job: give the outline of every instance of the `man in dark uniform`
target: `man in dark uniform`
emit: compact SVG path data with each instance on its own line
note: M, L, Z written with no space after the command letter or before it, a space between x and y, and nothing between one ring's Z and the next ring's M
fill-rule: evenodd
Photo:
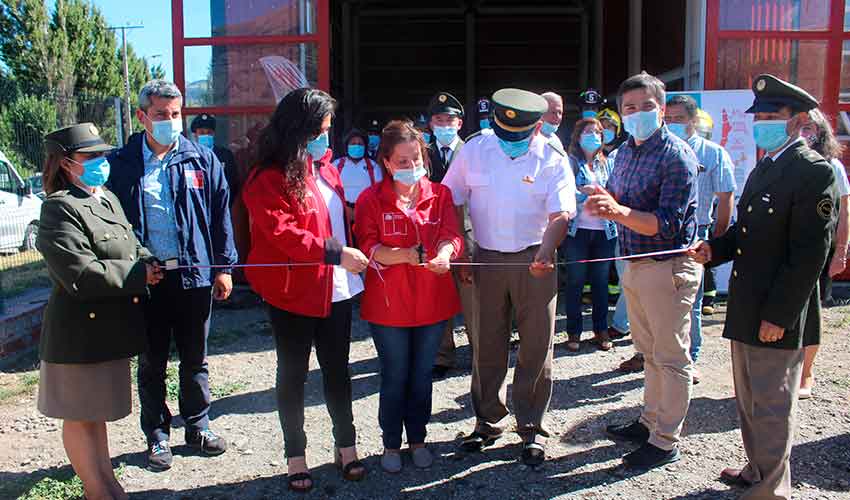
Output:
M430 127L434 135L434 142L429 150L430 162L430 172L429 179L433 182L441 182L458 151L465 142L460 139L459 132L463 125L464 109L458 99L446 92L440 92L430 99L427 111L429 118Z
M463 124L464 109L458 99L446 92L441 92L432 97L427 108L430 128L435 138L429 145L430 169L430 181L441 182L464 142L458 134ZM455 364L456 358L453 331L453 322L449 321L445 329L440 349L436 358L433 373L435 379L443 378ZM470 287L458 286L461 298L467 335L472 337L476 329L476 309L477 301ZM472 242L469 236L465 239L467 246ZM464 217L466 221L465 227L469 229L468 217ZM469 235L470 229L464 234Z
M820 338L820 305L817 281L825 263L831 240L831 230L836 222L834 176L831 166L818 154L809 148L799 133L809 110L818 107L818 101L804 90L770 75L759 75L754 81L755 101L747 113L755 113L754 134L756 145L766 153L748 179L738 205L738 221L725 235L700 244L691 252L698 261L716 264L733 261L733 269L729 287L728 309L723 335L730 340L735 389L743 443L749 461L743 469L724 469L720 475L725 481L750 487L740 498L754 500L790 499L791 495L790 458L803 356L802 343L804 335Z
M231 150L223 146L215 144L216 119L213 115L207 114L202 114L195 117L192 121L190 125L191 132L195 135L197 142L211 149L222 165L231 194L230 201L231 205L237 197L240 185L238 171L234 155Z

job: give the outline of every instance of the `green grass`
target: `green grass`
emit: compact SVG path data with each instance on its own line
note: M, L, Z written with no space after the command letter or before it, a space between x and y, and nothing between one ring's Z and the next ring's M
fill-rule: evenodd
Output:
M170 362L166 369L166 396L169 401L177 401L179 394L179 372L177 364Z
M213 398L223 398L242 391L248 388L248 384L242 381L228 381L220 385L211 383L210 391Z
M22 395L28 395L33 393L38 384L39 376L37 372L32 372L28 373L25 373L15 376L10 384L6 385L0 386L0 403L2 403Z
M0 257L0 298L8 298L30 289L50 286L50 281L45 263L38 252L27 252L8 257Z
M73 473L72 468L68 467L60 470L50 472L33 483L31 478L16 484L3 485L0 492L6 493L17 494L17 500L75 500L81 498L83 494L83 486L81 480ZM122 463L115 471L116 477L120 479L124 472L126 466ZM17 489L17 493L12 492Z

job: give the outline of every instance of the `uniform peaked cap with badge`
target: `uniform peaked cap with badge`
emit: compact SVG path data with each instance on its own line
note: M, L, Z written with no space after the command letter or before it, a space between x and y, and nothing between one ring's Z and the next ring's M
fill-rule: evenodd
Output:
M46 135L44 141L46 149L48 153L58 153L66 155L74 153L104 153L114 151L115 147L106 143L99 135L99 131L95 125L87 122L66 127L56 130Z
M216 129L216 118L212 115L204 113L195 117L192 121L190 127L191 132L195 132L199 128L204 128L214 130Z
M513 142L523 140L529 136L548 108L548 103L542 96L529 91L511 88L505 88L494 93L491 100L493 109L493 131L500 139Z
M464 114L464 109L459 100L451 94L447 92L440 92L431 98L427 109L429 117L438 114L446 114L463 118Z
M752 106L746 110L746 113L777 112L784 106L788 106L795 112L805 112L818 107L820 102L804 89L769 74L761 74L754 79L752 89L755 97Z

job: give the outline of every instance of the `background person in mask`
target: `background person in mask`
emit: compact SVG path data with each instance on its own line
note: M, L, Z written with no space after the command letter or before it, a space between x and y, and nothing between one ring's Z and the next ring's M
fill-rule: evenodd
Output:
M453 161L455 156L464 143L458 135L463 125L464 109L460 102L452 95L446 92L441 92L432 97L428 105L428 111L430 127L434 135L434 142L428 152L430 159L430 170L429 179L433 182L441 182Z
M563 118L563 100L561 96L553 92L546 92L540 95L547 101L548 107L547 112L543 115L540 133L549 140L553 141L558 148L563 150L563 144L557 134Z
M748 488L739 498L746 499L790 499L792 495L790 457L796 423L804 338L819 340L821 325L820 305L817 280L826 262L836 218L837 197L834 174L828 162L810 148L799 135L800 128L808 119L807 111L818 107L818 101L803 89L768 74L753 78L754 103L746 112L754 114L753 132L756 146L766 153L749 175L739 200L737 221L724 235L699 244L690 254L701 262L733 262L727 313L723 336L731 341L732 370L742 439L748 462L743 468L726 468L720 474L723 481Z
M104 155L114 148L104 143L93 123L82 123L52 132L45 137L47 156L43 171L44 185L47 197L42 207L37 243L54 285L43 319L39 350L40 366L38 410L46 416L63 420L62 440L74 471L82 480L85 497L92 499L128 499L114 474L108 447L106 422L118 420L130 414L132 409L130 358L143 351L145 344L145 320L143 299L147 296L147 286L157 284L162 277L160 268L147 250L138 243L116 197L103 187L111 168Z
M478 127L480 131L486 130L492 128L490 121L491 107L491 103L489 99L485 98L480 98L477 102Z
M158 470L168 469L173 461L169 444L171 414L166 404L166 369L172 338L175 342L180 362L180 414L185 424L185 442L205 455L218 455L226 450L226 441L209 429L210 396L206 353L212 298L225 301L231 293L232 283L229 266L237 262L229 208L230 193L223 169L212 150L199 146L182 136L182 94L172 82L154 80L145 84L140 92L136 117L144 126L145 132L131 135L126 145L108 158L113 168L108 185L118 198L139 240L161 261L175 260L177 264L187 268L167 271L164 282L151 289L151 296L146 309L148 348L139 358L138 384L141 407L141 426L148 442L148 461L151 468ZM210 265L226 266L211 270Z
M382 179L382 170L366 153L367 135L360 130L355 128L347 133L344 140L345 149L344 155L332 161L338 170L345 193L345 201L349 219L353 220L355 203L362 192L371 186L379 183Z
M666 98L664 82L644 72L624 80L619 89L617 97L625 128L631 136L618 150L612 175L608 183L610 192L596 185L584 207L590 214L617 222L621 248L624 256L687 248L694 243L696 232L696 192L697 160L691 148L667 129L663 122ZM628 313L636 350L644 354L645 364L644 408L638 419L628 424L607 426L607 431L611 438L633 442L641 446L623 459L628 467L642 469L658 467L679 459L678 441L690 402L692 361L689 354L691 311L702 275L702 266L685 254L630 260L621 282L627 297Z
M472 400L477 420L474 431L462 439L461 447L466 450L478 450L493 443L502 433L507 415L505 379L507 375L512 325L512 308L516 310L520 343L512 395L518 431L524 442L521 458L529 466L539 465L545 459L544 444L549 435L544 422L552 391L551 370L557 289L554 269L555 251L565 235L568 220L575 214L575 185L567 157L539 134L541 116L549 109L546 100L537 94L519 89L502 89L493 94L493 133L480 133L462 148L443 182L451 189L458 211L467 204L476 242L474 261L491 265L475 269L474 279L468 268L461 268L460 279L467 287L474 283L479 302L479 333L470 337L473 345ZM530 263L530 267L499 267L503 263Z
M613 161L616 155L616 150L623 141L622 134L622 122L618 113L611 109L606 108L597 113L596 118L603 125L603 151L609 160Z
M723 147L702 137L695 132L698 118L696 101L688 95L675 95L667 101L665 112L665 122L670 131L687 142L695 154L699 163L697 179L697 234L699 239L708 239L711 230L711 237L718 237L723 235L729 227L734 209L734 194L736 187L734 176L734 165L730 156ZM701 282L692 310L690 355L695 364L698 360L702 344L701 311L702 307L703 287ZM712 211L715 201L717 202L716 219L712 220ZM694 369L694 383L698 383L697 373Z
M190 130L195 137L198 143L212 149L221 164L225 174L230 192L230 204L232 205L238 196L240 188L239 172L233 152L227 147L217 144L215 140L215 135L217 126L216 119L213 115L205 114L197 115L190 124Z
M581 190L586 186L606 186L610 173L609 162L602 151L603 141L603 125L594 118L586 118L576 123L569 146L570 165L575 176L577 216L570 221L567 236L561 246L566 261L613 258L618 230L614 222L593 216L581 208L588 196ZM582 314L582 290L585 283L589 281L591 286L594 341L602 351L609 351L612 346L608 333L608 282L610 262L597 262L584 264L575 264L566 269L567 283L565 295L568 340L567 349L574 352L579 350L583 323Z
M264 300L275 337L277 360L276 392L288 469L287 482L292 491L306 492L314 486L306 460L307 436L304 431L304 387L309 369L310 353L314 343L322 372L325 401L333 423L334 456L345 480L361 480L367 471L357 457L349 365L352 312L352 299L364 289L359 273L366 269L369 260L351 244L350 220L345 216L343 192L338 170L330 163L329 131L337 102L322 90L303 88L291 92L281 100L259 140L258 161L247 178L244 198L250 217L253 244L247 260L248 264L281 262L315 264L295 267L254 267L247 270L246 275L252 287Z
M367 141L366 146L368 155L372 160L376 159L380 141L380 131L379 122L375 119L371 120L367 129Z
M850 186L844 166L839 159L843 154L843 146L837 141L830 123L818 108L809 111L808 121L801 126L801 136L806 139L809 146L829 161L836 179L836 186L839 202L837 207L838 220L826 264L819 278L819 290L822 307L844 306L850 304L850 300L843 298L837 298L832 295L832 277L841 273L846 268L850 220L850 207L847 202L850 197ZM803 337L805 350L799 399L811 398L814 384L813 363L819 347L817 339Z
M449 188L427 180L428 157L426 145L419 132L404 121L392 121L383 129L378 157L385 174L386 180L362 193L356 208L356 238L361 251L369 255L374 263L367 271L365 292L361 302L361 318L369 322L381 366L379 422L383 433L384 453L380 463L387 472L400 472L402 465L400 451L403 429L406 433L414 465L421 468L430 467L434 457L425 446L426 426L431 416L432 382L432 367L446 327L460 310L460 301L448 264L462 252L463 242Z

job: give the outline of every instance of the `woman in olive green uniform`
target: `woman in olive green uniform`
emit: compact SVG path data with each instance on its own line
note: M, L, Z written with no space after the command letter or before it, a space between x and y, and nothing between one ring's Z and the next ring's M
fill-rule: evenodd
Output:
M131 413L130 359L145 347L143 305L148 286L159 282L163 273L148 251L139 244L117 198L102 187L109 175L109 165L104 155L113 148L100 139L96 126L86 123L56 130L45 137L45 146L48 154L43 173L45 189L48 195L42 207L37 246L47 265L53 288L45 313L40 344L41 359L38 407L45 416L63 419L63 443L74 470L81 479L87 500L124 500L127 495L114 476L107 443L106 422L122 418Z

